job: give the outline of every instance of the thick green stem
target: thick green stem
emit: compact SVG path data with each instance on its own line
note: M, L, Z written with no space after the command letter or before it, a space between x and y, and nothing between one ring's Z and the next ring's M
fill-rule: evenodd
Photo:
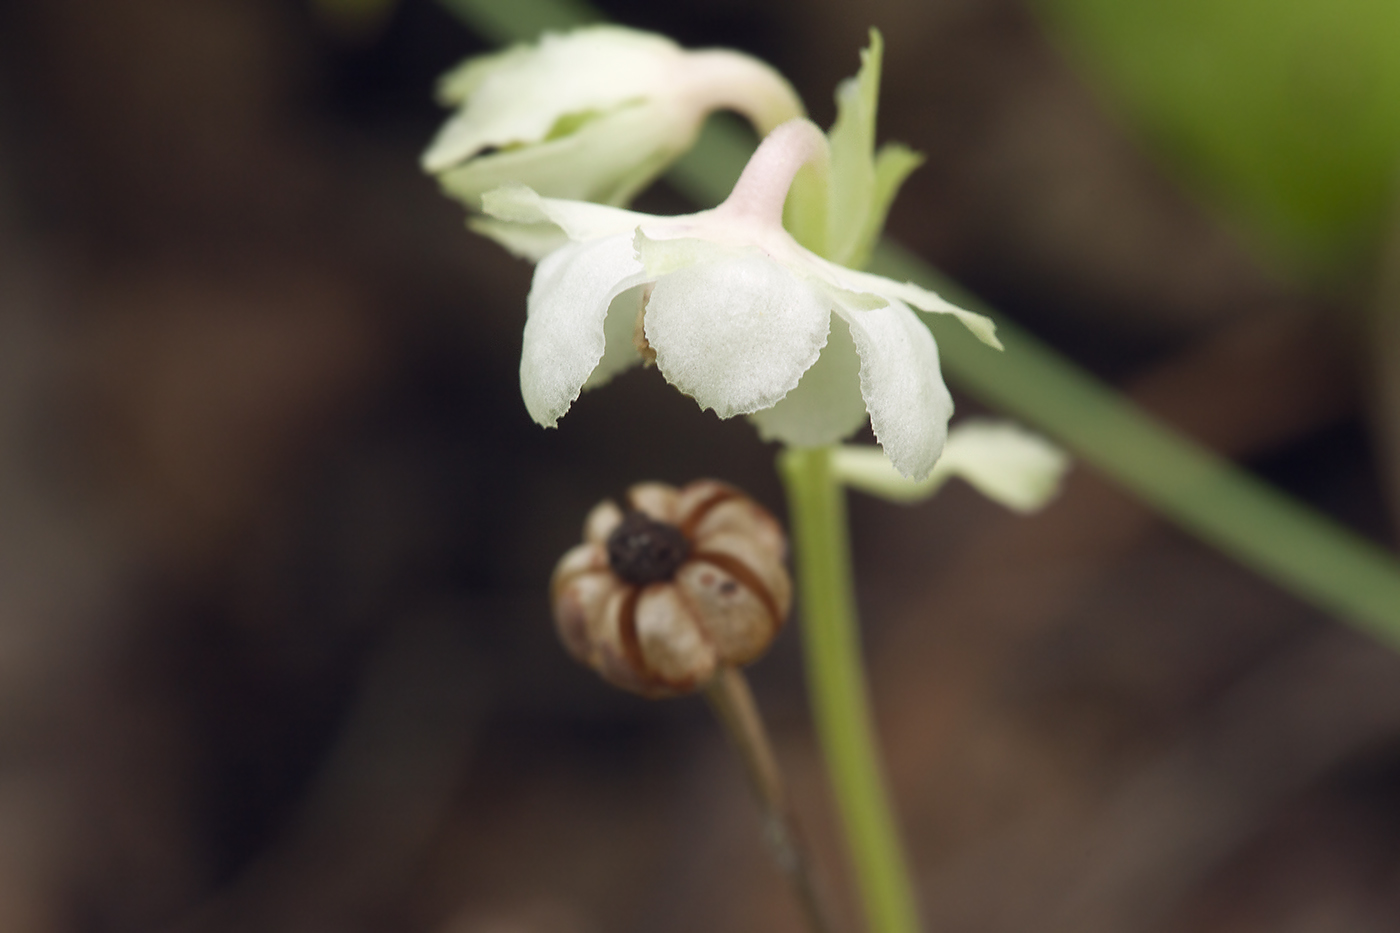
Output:
M830 449L791 449L779 456L779 470L788 493L803 624L803 640L811 705L865 909L869 933L917 933L919 926L915 897L882 773L869 703L856 618L844 497L845 493L832 474Z

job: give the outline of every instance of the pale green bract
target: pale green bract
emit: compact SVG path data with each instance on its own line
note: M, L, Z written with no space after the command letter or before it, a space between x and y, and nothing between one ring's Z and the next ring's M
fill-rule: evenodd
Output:
M621 205L628 201L693 144L707 114L719 109L733 109L748 118L761 135L805 110L789 84L768 66L748 56L725 50L686 51L665 37L615 26L594 26L563 34L546 34L540 42L470 59L442 78L437 93L442 104L457 108L422 158L424 170L437 175L445 191L477 211L482 193L505 183L523 183L546 195Z
M1041 436L1012 423L980 419L966 419L951 428L941 457L929 476L916 482L899 475L881 453L872 447L842 446L833 451L832 468L835 477L848 487L896 502L913 503L933 496L950 478L961 477L984 495L1014 511L1028 513L1044 507L1058 493L1071 461L1064 451Z
M856 76L842 81L836 92L837 118L829 134L830 166L825 177L817 166L809 166L799 173L785 208L785 224L803 246L836 263L853 268L863 268L882 231L893 198L908 175L924 161L922 155L898 143L888 143L876 151L874 143L884 42L878 29L870 29L870 46L861 52L861 66Z
M521 368L522 395L534 420L553 427L579 395L639 361L633 338L638 325L661 373L673 385L722 417L762 412L761 429L766 436L794 446L823 446L857 431L867 414L886 455L901 475L927 477L942 449L953 404L940 375L936 343L913 309L954 315L982 340L999 348L990 320L952 305L926 289L839 266L802 247L782 225L782 206L797 167L825 153L826 139L809 120L791 120L764 139L728 199L715 209L674 217L659 217L586 202L546 198L523 186L505 186L483 196L483 208L493 219L476 228L538 264L528 300Z

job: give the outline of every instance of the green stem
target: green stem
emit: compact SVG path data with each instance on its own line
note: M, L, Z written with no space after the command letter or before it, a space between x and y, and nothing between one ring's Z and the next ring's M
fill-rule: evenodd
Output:
M803 642L812 709L865 910L869 933L917 933L919 926L916 901L881 769L865 678L855 610L844 493L832 473L830 449L789 449L779 456L779 471L788 493L804 632Z

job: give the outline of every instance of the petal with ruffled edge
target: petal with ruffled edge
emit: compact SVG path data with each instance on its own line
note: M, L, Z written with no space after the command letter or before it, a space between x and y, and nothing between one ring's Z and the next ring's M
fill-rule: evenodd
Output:
M968 419L955 426L950 433L943 460L939 464L939 469L964 478L985 495L1015 511L1030 512L1042 507L1055 496L1071 462L1065 451L1044 438L1016 424L982 419Z
M982 342L999 350L1003 348L995 333L995 324L987 317L954 305L933 292L908 282L899 282L877 275L844 268L819 259L829 280L844 289L876 295L891 301L898 301L928 312L949 314L955 317Z
M526 183L533 189L549 191L553 197L603 203L611 205L626 203L693 142L700 125L683 113L639 101L592 120L571 133L558 138L478 156L440 172L438 177L444 191L474 210L480 208L482 194L506 183Z
M517 47L475 63L467 63L448 75L438 91L441 97L466 105L441 131L422 160L427 171L440 171L485 149L545 140L561 119L609 111L625 102L646 97L669 84L663 78L683 60L684 50L664 37L614 26L597 26L562 34L546 34L536 47Z
M582 242L634 231L641 225L669 219L599 204L543 197L528 187L518 184L508 184L482 194L482 211L500 221L522 225L555 224L573 241Z
M473 216L468 218L467 225L469 229L496 242L517 258L526 259L536 264L551 253L570 242L569 238L554 223L542 223L530 224L501 221L491 217Z
M604 323L605 345L604 354L582 388L584 392L603 386L616 376L643 361L635 344L635 332L643 301L646 284L633 286L613 299L610 305Z
M641 263L635 258L630 235L620 235L563 247L545 258L538 264L528 299L520 371L522 394L531 417L542 426L553 427L569 408L605 353L605 319L613 299L644 280Z
M941 377L936 343L929 331L909 307L897 300L881 308L852 308L843 303L837 306L837 312L847 323L861 360L860 384L875 435L895 468L904 476L918 479L928 475L941 453L947 434L947 423L953 411L952 399Z
M651 241L638 234L638 247L654 244L670 255L692 248L695 261L657 279L645 312L645 336L657 355L656 363L666 380L724 419L772 406L796 387L803 373L815 363L827 339L831 303L821 290L756 249L732 250L698 240ZM650 273L652 263L641 249Z
M866 405L860 391L860 359L848 327L838 315L831 320L828 341L816 363L805 373L796 387L772 407L749 416L764 441L775 440L794 447L818 447L833 444L851 435L863 425L867 416Z

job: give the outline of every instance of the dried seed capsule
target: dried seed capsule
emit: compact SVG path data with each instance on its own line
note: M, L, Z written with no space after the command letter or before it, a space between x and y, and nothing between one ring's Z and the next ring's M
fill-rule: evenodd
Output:
M733 487L711 480L699 480L679 489L659 483L638 484L628 491L625 509L608 500L593 509L585 522L584 543L567 552L555 569L551 587L555 618L562 641L573 655L614 684L653 698L690 692L708 682L719 664L746 664L756 659L769 645L785 621L791 602L791 583L785 566L786 540L781 527L766 510Z

